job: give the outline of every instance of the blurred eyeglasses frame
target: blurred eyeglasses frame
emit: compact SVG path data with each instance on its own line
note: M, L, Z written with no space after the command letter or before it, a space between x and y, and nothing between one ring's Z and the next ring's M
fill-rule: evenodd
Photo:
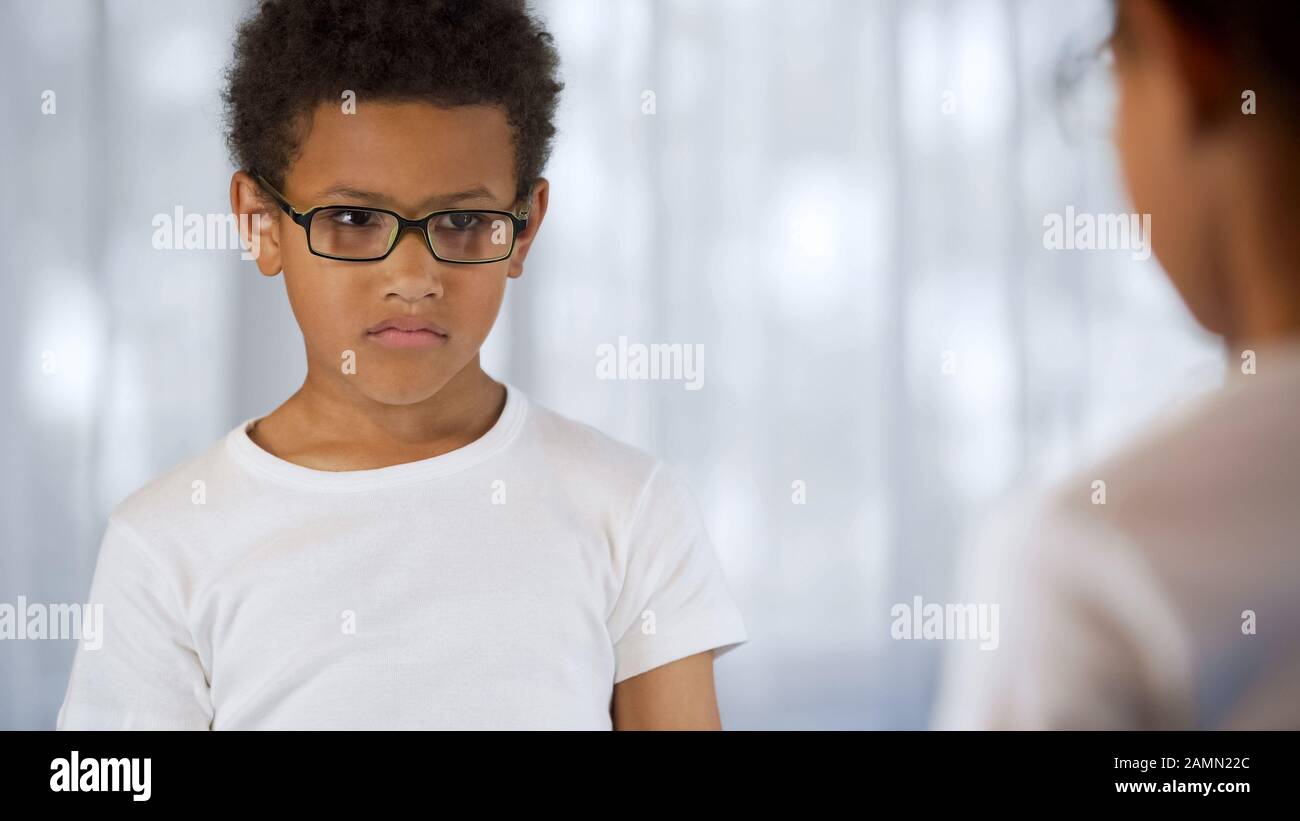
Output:
M446 263L462 265L470 265L494 263L507 259L512 255L518 237L527 227L532 191L531 187L522 206L517 214L509 211L489 209L448 209L438 210L417 219L409 219L392 210L367 206L354 206L334 204L314 207L305 211L298 210L273 186L254 169L247 172L273 197L281 209L306 232L309 250L314 255L329 259L350 262L370 262L383 260L392 253L402 233L408 229L418 229L425 239L427 247L436 260ZM326 209L337 209L387 214L395 219L398 225L384 254L366 258L336 256L317 251L311 243L311 223L315 214ZM428 226L434 218L450 214L489 214L509 218L514 226L510 246L501 256L482 260L460 260L443 258L435 249Z

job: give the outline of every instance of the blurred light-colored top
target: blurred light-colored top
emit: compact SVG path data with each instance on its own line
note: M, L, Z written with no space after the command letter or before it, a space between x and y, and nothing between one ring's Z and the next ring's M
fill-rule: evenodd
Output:
M1255 374L1233 370L1223 389L1165 420L1126 449L1048 491L1007 507L988 525L963 558L963 600L999 604L1001 633L996 650L956 641L951 648L934 719L939 728L1300 729L1300 449L1300 343L1258 349Z

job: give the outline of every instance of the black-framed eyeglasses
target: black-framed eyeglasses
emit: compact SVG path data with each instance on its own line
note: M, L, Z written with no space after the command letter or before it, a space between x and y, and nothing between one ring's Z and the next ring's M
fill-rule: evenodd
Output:
M366 262L385 259L392 251L404 229L418 229L425 237L427 246L437 261L459 264L481 264L501 261L511 256L517 236L526 229L531 195L524 202L518 214L507 211L486 209L449 209L436 211L417 219L409 219L391 210L364 206L337 205L319 206L303 211L296 208L258 173L250 170L250 175L270 193L282 210L306 231L309 250L315 255L336 260Z

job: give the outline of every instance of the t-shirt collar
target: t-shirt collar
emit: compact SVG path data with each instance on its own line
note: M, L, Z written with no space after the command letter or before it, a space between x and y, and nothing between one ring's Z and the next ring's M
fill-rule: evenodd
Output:
M504 449L515 439L525 419L528 401L525 395L508 383L502 383L506 389L506 402L498 419L483 436L453 451L425 459L374 469L343 471L329 471L310 468L284 460L264 450L250 438L247 431L256 418L247 418L226 435L226 450L238 464L267 478L305 490L357 492L422 482L456 473L483 462Z

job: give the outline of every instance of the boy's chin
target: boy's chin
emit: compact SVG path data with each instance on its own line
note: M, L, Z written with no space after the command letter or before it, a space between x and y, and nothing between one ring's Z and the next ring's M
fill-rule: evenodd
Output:
M387 405L402 406L414 405L432 398L446 385L450 377L433 377L405 375L381 380L358 381L357 387L364 396L375 402Z

